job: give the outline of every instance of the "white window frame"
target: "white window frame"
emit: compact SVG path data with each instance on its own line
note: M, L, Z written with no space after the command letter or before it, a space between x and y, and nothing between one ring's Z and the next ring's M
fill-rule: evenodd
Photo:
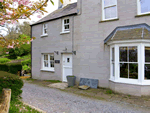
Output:
M142 70L144 70L143 74L144 73L144 78L143 76L144 82L145 84L149 84L150 79L145 80L145 77L144 79L145 75L145 69ZM150 47L150 44L144 44L144 48L143 46L144 51L143 54L145 55L145 47ZM150 64L149 62L145 62L145 57L143 59L144 62L143 65L144 68L145 64Z
M132 40L128 41L114 41L108 44L109 46L110 44L110 81L116 82L119 83L131 84L140 85L150 85L150 80L146 80L144 79L145 75L145 69L144 71L145 61L145 47L150 47L150 41L148 40ZM126 46L136 46L137 48L137 56L138 54L137 59L139 60L135 63L138 63L138 79L124 78L120 78L120 67L119 63L120 65L119 56L119 47L124 47ZM115 49L115 76L113 76L111 63L112 57L112 50L113 46Z
M49 54L42 54L42 64L41 68L42 66L41 70L46 71L54 71L55 64L54 63L54 67L50 67L51 64L50 63L51 60L50 59L51 54L53 56L55 55L52 53ZM45 67L44 64L44 55L48 55L48 67Z
M137 0L137 15L139 15L150 14L150 10L149 12L141 13L141 7L140 0Z
M43 25L43 29L41 30L43 30L43 34L41 35L46 35L48 34L44 32L46 28L47 32L48 32L48 27L47 23L44 23ZM46 24L46 27L44 27L45 26Z
M117 4L117 0L116 1L116 3L112 5L107 6L105 7L104 4L104 0L102 0L102 19L103 21L108 20L118 19L118 11ZM116 17L107 19L105 19L105 8L107 8L111 7L115 6L116 6Z
M68 18L64 18L66 19L62 19L62 33L66 33L70 32L70 19ZM65 30L65 25L69 25L69 29L67 30ZM67 20L69 19L69 23L65 24L64 21Z

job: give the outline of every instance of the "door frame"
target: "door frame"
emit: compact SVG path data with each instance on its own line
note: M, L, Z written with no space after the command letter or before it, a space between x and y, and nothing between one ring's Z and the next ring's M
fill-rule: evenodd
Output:
M64 79L63 80L64 74L63 61L63 56L64 54L68 54L72 55L72 75L73 73L73 54L70 52L66 52L68 53L64 52L62 53L61 54L61 68L62 72L61 70L62 82L64 82L66 81L63 81Z

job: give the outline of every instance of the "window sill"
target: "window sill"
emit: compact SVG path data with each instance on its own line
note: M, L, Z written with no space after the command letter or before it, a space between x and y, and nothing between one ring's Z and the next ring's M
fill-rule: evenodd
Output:
M127 79L129 80L121 78L117 80L112 79L108 79L111 81L115 83L127 84L134 85L142 85L140 86L144 85L142 86L146 85L144 86L149 85L150 85L150 80L145 80L141 83L138 82L138 79Z
M60 32L60 34L69 34L71 32L69 31L63 31L65 32Z
M112 18L114 19L110 19L99 21L99 23L101 23L106 22L119 20L119 18Z
M45 34L41 35L41 37L45 37L49 35L48 34Z
M135 15L137 16L134 17L141 17L146 16L150 16L150 12L142 14Z
M55 70L53 69L41 69L41 71L46 71L51 72L55 72Z

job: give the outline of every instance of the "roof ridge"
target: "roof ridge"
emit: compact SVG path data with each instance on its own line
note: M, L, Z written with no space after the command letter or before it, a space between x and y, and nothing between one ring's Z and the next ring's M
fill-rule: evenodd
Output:
M73 2L75 3L68 4L62 8L58 9L57 9L54 11L50 13L36 22L30 25L32 26L32 25L41 23L45 21L51 20L59 17L59 18L68 15L66 14L71 14L69 15L77 13L77 11L73 9L76 9L77 5L77 2ZM60 15L57 15L58 14Z

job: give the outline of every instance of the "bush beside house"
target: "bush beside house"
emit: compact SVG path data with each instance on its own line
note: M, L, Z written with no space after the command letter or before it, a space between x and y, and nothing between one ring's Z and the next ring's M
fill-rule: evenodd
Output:
M21 63L0 63L0 71L5 71L13 74L17 74L19 70L20 72L22 70L22 66Z
M4 88L8 88L12 90L11 100L12 98L12 100L17 98L22 92L21 88L23 87L23 83L22 79L21 79L17 76L13 74L7 72L1 71L0 72L0 84L1 82L0 87L0 93L2 93L2 89Z

